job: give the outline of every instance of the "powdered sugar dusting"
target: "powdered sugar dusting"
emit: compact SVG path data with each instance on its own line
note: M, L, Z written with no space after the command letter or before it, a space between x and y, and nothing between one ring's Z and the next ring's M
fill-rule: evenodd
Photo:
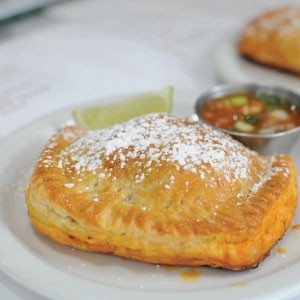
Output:
M69 188L73 188L75 186L74 183L67 183L66 182L65 187Z
M285 168L282 166L278 167L278 166L276 167L268 168L265 173L264 176L261 177L260 181L256 183L252 186L251 191L253 194L257 193L258 190L268 181L275 175L281 172L284 172L282 173L284 177L289 177L290 173L289 169L287 167ZM271 164L274 160L274 157L271 158Z
M142 183L148 174L143 169L146 165L149 172L153 165L160 166L163 161L189 172L198 174L200 178L204 178L213 171L223 174L225 179L230 183L250 177L248 168L250 159L255 153L245 148L241 149L241 145L233 139L225 137L223 133L214 130L206 125L165 114L152 114L134 119L124 124L114 126L107 129L89 132L61 152L57 167L65 169L72 165L78 175L82 172L95 172L104 166L106 159L116 164L118 168L126 168L129 161L139 158L136 162L144 166L136 175L136 183ZM98 176L104 178L110 174L109 170L105 170ZM171 176L170 181L165 187L167 191L170 185L174 182L175 178Z
M262 17L256 22L252 23L246 30L246 34L250 35L257 34L255 27L256 26L264 31L268 32L272 32L277 31L280 36L285 36L300 31L300 10L295 8L285 8L274 12L268 13Z

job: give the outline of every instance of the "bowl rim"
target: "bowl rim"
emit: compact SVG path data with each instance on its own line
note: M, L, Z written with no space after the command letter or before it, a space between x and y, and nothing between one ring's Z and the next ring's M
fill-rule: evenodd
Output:
M285 98L292 99L299 102L297 108L300 108L300 94L295 93L295 92L279 86L270 86L252 83L232 83L228 84L222 84L216 85L211 88L199 96L196 100L194 108L195 115L196 115L199 121L225 133L235 136L239 137L258 138L273 138L280 137L296 133L300 131L300 125L292 129L280 132L272 133L264 133L260 134L252 133L246 133L238 132L220 128L204 120L200 115L199 111L204 103L212 99L221 97L235 93L244 92L259 92L264 91L265 93L274 94L285 95Z

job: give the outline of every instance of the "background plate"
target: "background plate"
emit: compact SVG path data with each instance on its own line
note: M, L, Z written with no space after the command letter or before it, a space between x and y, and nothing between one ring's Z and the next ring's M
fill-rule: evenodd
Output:
M279 71L263 66L259 65L247 60L240 56L236 49L236 45L238 38L238 34L234 34L226 37L217 43L214 48L214 61L217 74L220 80L226 83L235 82L264 84L274 86L281 86L292 90L296 92L300 93L300 77L295 75L290 74Z

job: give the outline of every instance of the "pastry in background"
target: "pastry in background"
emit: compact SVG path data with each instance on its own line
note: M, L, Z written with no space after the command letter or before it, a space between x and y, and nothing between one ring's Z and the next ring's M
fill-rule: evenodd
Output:
M156 264L183 265L197 266L202 265L238 270L255 267L261 262L289 227L294 214L297 200L297 178L292 159L287 156L264 157L249 149L230 137L204 124L165 114L151 114L103 130L89 131L75 127L65 127L50 139L40 156L26 193L29 217L34 227L40 232L61 243L87 251L106 253Z
M258 63L290 72L300 74L300 9L295 7L291 8L287 7L270 11L258 17L247 24L241 35L238 45L239 52L246 57Z

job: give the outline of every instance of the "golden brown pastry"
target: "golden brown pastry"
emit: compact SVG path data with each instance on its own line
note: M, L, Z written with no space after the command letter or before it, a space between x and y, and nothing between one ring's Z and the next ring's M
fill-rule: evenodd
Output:
M300 9L295 7L293 8L282 8L271 11L264 14L255 19L247 25L240 39L238 46L240 53L259 63L296 73L300 74Z
M297 195L296 175L292 160L287 156L263 157L243 146L232 138L205 125L183 118L162 114L150 114L104 130L89 131L74 127L66 127L52 137L42 152L26 193L29 217L34 227L40 232L61 243L84 250L111 254L157 264L186 265L206 265L237 270L256 267L288 228L295 211Z

